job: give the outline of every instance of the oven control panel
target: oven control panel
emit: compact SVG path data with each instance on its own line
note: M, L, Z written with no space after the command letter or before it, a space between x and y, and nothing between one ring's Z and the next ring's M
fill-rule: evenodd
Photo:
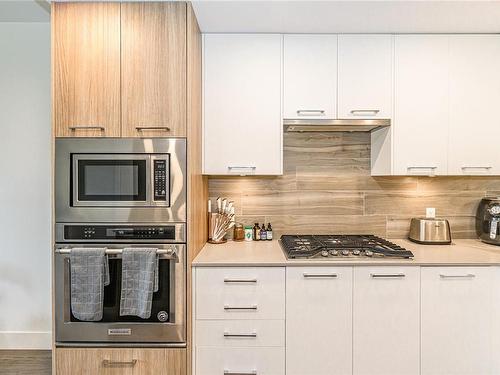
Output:
M73 225L69 224L64 226L64 236L65 240L150 240L175 240L175 225L155 226L137 226L115 225Z
M169 186L168 185L168 165L166 159L153 159L153 172L154 176L153 185L154 185L153 189L154 195L153 199L156 201L167 201L167 194Z

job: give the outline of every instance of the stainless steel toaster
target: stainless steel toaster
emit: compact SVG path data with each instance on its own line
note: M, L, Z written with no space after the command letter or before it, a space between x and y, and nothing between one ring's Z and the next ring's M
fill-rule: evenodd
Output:
M448 220L436 218L412 218L410 224L409 239L414 242L422 244L451 244L451 232Z
M487 198L483 198L478 207L476 218L476 228L479 238L484 242L496 245L500 245L500 197L491 197Z

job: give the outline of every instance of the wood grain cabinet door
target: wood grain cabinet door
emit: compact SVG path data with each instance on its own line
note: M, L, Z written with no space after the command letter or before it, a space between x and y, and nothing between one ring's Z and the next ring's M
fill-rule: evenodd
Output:
M186 134L186 4L181 2L137 2L135 3L122 3L121 8L121 51L122 109L122 137L153 137L177 136L182 137Z
M122 348L58 348L56 352L56 375L186 375L186 349Z
M52 28L53 126L56 137L101 137L120 137L120 4L108 2L69 3L53 2L52 7Z

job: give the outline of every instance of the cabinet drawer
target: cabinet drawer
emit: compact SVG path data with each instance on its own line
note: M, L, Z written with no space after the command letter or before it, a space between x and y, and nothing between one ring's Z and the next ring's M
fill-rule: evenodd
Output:
M224 268L201 268L196 271L196 319L284 319L285 313L285 270L281 267L269 267L245 268L228 267Z
M251 346L284 347L285 343L285 320L216 320L212 321L206 320L201 320L196 322L196 346L217 346L234 347Z
M147 374L163 375L172 374L178 375L185 374L186 368L186 349L163 349L141 348L58 348L56 351L56 375L124 375Z
M221 347L210 348L204 347L198 347L196 350L196 375L251 375L255 374L262 375L285 375L285 348L272 348L268 347L262 348L231 348Z

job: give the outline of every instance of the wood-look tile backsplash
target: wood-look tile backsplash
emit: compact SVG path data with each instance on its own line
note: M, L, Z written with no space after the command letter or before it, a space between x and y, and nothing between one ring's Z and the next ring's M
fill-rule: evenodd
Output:
M225 196L235 201L237 220L249 226L255 222L271 222L277 238L282 234L371 233L390 238L407 237L410 217L425 215L425 207L435 207L439 216L449 219L454 238L475 238L475 212L480 199L487 195L498 194L500 190L500 177L370 177L370 135L366 133L284 133L284 175L276 177L210 177L209 182L209 197Z

